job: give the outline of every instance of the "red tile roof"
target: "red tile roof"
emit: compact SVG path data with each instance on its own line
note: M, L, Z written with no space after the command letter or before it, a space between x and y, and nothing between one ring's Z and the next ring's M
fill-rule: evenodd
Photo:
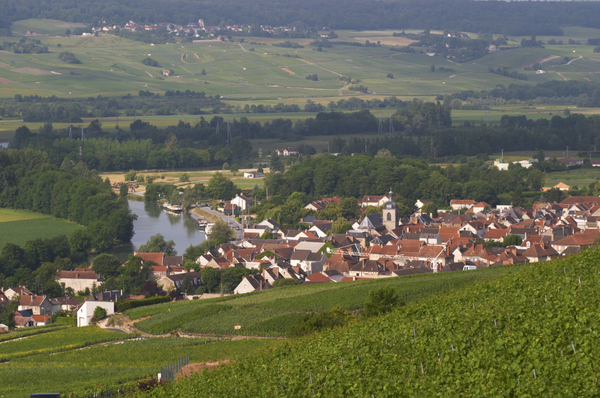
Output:
M142 253L138 252L133 254L136 256L141 257L143 261L152 261L158 265L163 265L164 253Z

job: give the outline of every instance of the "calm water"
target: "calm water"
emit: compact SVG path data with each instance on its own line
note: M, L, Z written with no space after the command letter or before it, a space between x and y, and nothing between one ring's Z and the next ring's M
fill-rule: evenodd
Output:
M121 261L126 261L128 255L133 253L140 246L146 243L151 236L159 233L165 237L165 240L173 240L178 255L183 255L184 251L191 245L197 245L204 241L206 237L204 233L197 228L196 223L197 217L187 213L183 213L180 215L174 215L166 212L156 203L149 204L144 202L128 201L132 213L137 215L138 219L134 221L134 235L130 244L118 246L113 252Z

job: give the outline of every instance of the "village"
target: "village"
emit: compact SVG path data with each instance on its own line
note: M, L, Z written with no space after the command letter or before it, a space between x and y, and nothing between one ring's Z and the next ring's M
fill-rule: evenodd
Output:
M242 237L209 250L195 260L196 268L183 267L183 256L170 256L163 253L133 253L150 266L150 278L175 301L218 297L226 293L187 294L203 285L201 271L207 268L222 270L234 267L243 267L252 271L229 294L242 294L275 288L280 280L287 279L296 284L336 283L366 279L397 277L416 274L475 270L521 263L535 263L572 255L596 243L600 234L600 198L571 196L560 203L534 203L533 208L515 208L505 205L492 209L488 203L471 200L450 200L451 212L439 210L437 216L423 212L429 200L419 200L416 204L417 212L402 220L392 192L383 196L367 195L357 201L361 209L378 208L381 212L365 215L361 221L355 220L351 229L344 234L330 233L333 222L309 216L301 220L306 230L283 229L276 221L269 219L244 227ZM70 271L57 270L56 281L67 291L87 296L83 303L69 296L54 298L35 294L20 285L0 292L0 306L18 296L19 304L15 317L16 328L46 325L56 311L72 312L79 327L91 324L93 311L100 305L109 316L114 313L117 300L141 300L145 295L130 295L120 290L102 291L103 276L93 271L91 266ZM221 211L236 214L250 209L251 199L239 194ZM331 203L339 203L340 198L332 197L314 201L305 208L316 211L323 210Z

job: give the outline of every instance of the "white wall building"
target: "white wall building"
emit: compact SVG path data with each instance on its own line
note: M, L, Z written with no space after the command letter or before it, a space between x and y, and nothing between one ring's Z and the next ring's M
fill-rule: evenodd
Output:
M77 312L77 327L84 327L90 325L94 310L98 307L104 308L106 310L107 316L114 314L114 302L110 301L94 301L90 300L83 303Z

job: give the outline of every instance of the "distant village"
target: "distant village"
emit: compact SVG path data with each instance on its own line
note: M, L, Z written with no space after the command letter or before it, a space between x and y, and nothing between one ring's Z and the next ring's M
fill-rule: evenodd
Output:
M203 285L201 271L209 267L219 270L235 267L244 267L255 272L243 278L232 294L240 294L271 289L279 279L292 279L298 284L333 283L427 273L466 271L522 263L534 263L572 255L594 244L600 236L600 198L571 196L560 203L534 203L533 208L519 208L501 204L494 209L488 203L462 199L449 201L453 212L440 210L437 216L420 211L430 201L420 200L416 202L417 211L408 218L399 218L399 209L391 193L381 196L367 195L357 201L362 210L371 207L379 208L381 212L366 215L361 221L354 221L351 229L345 234L330 233L333 222L310 216L301 220L306 229L296 230L283 228L270 218L243 228L243 237L212 249L197 258L195 270L183 268L183 256L169 256L162 253L133 253L151 265L150 278L174 300L215 297L223 294L184 294L182 287L185 279L195 289ZM24 287L17 286L0 293L0 307L17 295L20 299L15 321L17 327L39 326L47 323L54 312L71 311L77 318L77 326L86 326L91 322L93 310L98 306L105 308L108 316L114 313L116 300L142 300L145 295L129 295L119 290L91 293L101 289L104 278L90 267L70 271L58 270L56 276L57 282L75 292L88 295L84 303L70 297L51 298L32 293ZM239 213L251 208L251 199L239 194L227 204L222 212ZM305 207L315 211L324 210L329 203L339 203L340 199L333 196L312 202ZM517 244L503 245L508 236L518 237ZM260 239L266 232L272 233L273 239Z

